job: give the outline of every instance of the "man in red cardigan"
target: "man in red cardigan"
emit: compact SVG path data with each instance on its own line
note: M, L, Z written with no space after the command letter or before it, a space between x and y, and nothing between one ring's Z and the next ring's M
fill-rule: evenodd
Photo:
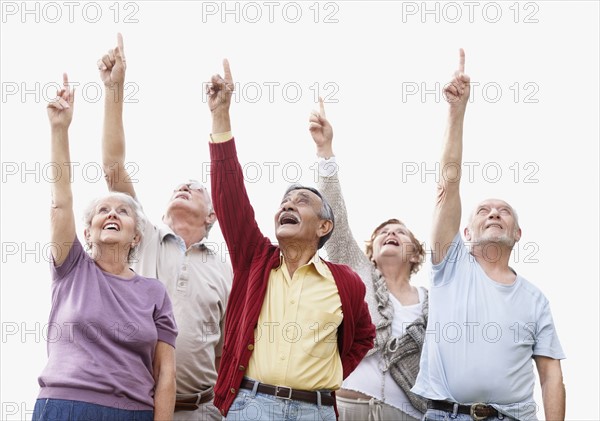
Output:
M284 419L307 420L336 418L334 392L373 346L375 331L364 299L365 289L359 277L348 267L323 261L318 256L318 250L330 236L334 225L332 209L316 189L293 185L287 190L275 215L275 229L278 246L263 236L255 220L253 209L248 199L231 129L229 110L233 85L229 64L224 60L224 77L213 75L208 91L208 101L213 121L210 148L213 204L231 257L234 279L227 309L224 346L213 402L228 419Z

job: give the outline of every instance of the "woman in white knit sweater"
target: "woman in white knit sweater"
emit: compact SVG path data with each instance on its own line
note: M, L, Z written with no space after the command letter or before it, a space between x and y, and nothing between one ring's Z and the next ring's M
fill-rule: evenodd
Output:
M310 119L310 131L317 148L319 159L319 189L333 208L336 224L333 234L325 246L330 261L348 265L359 274L366 287L366 298L373 322L377 330L375 345L350 376L346 378L340 390L336 392L340 420L419 420L426 409L426 401L410 392L418 373L420 356L426 329L428 307L427 292L426 288L416 288L410 284L410 276L419 270L425 253L422 245L401 221L392 218L376 226L364 254L352 235L337 173L338 166L332 150L333 129L326 118L322 99L319 112L312 112Z

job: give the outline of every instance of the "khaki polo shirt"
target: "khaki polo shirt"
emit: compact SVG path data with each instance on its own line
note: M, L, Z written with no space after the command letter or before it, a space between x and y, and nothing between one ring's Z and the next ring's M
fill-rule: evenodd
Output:
M146 219L144 235L133 266L135 271L144 276L157 278L165 284L173 305L174 313L179 332L176 343L177 393L196 393L207 389L216 383L217 373L215 366L215 358L220 356L222 351L225 317L225 311L233 277L231 266L219 253L212 250L201 241L186 248L183 240L179 237L166 225L156 226Z

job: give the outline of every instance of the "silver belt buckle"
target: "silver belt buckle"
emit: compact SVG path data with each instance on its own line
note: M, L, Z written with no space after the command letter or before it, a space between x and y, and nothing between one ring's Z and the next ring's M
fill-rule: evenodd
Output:
M473 419L477 421L484 420L489 417L485 416L480 416L476 413L479 407L486 407L489 405L482 403L475 403L471 405L470 410L470 415Z
M277 398L291 400L292 390L293 389L288 387L282 386L275 386L275 395ZM281 391L285 391L286 388L288 391L288 396L280 396L279 393Z

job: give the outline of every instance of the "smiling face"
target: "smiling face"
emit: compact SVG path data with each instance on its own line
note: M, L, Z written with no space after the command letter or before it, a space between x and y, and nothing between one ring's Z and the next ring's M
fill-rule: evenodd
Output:
M137 215L134 209L125 201L118 197L111 196L98 200L91 212L91 219L88 226L85 231L86 242L93 246L100 246L111 244L119 244L123 246L123 250L128 250L138 244L140 240L140 234L136 232Z
M280 208L275 215L275 231L277 239L279 243L292 242L298 244L314 245L316 250L320 245L321 238L326 236L333 228L333 224L332 220L322 218L321 211L323 207L323 203L320 197L310 190L299 188L286 193L281 203Z
M521 238L521 232L515 211L509 204L502 200L496 199L489 199L480 203L476 208L471 217L469 224L464 231L466 240L481 246L491 243L495 243L512 248L516 242Z
M383 224L375 230L370 241L367 245L367 254L376 265L384 259L397 259L399 265L407 263L411 265L411 273L417 272L424 255L424 251L421 245L404 224L397 220L391 220Z

